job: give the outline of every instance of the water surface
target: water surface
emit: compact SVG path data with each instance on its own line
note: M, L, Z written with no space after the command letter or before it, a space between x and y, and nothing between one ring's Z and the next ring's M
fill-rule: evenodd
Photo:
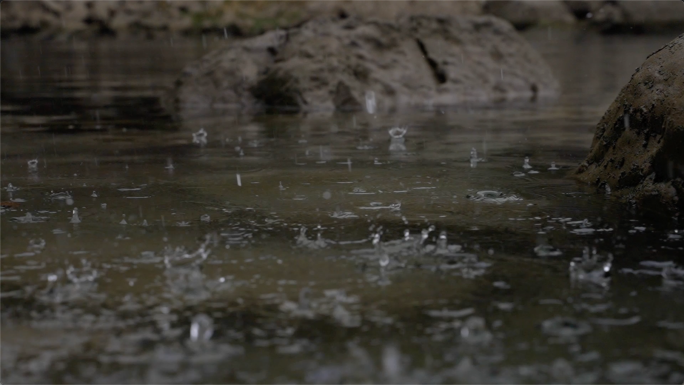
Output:
M168 115L157 100L187 62L226 42L184 39L128 42L112 40L49 42L10 39L2 44L2 252L2 374L4 382L316 382L645 382L684 382L684 280L681 223L653 220L616 204L608 193L575 182L567 176L588 152L596 122L643 59L674 36L607 36L543 29L525 35L546 58L561 82L564 93L556 100L478 108L471 107L381 115L362 113L327 116L239 116L222 114L187 117ZM407 126L404 137L392 139L389 129Z

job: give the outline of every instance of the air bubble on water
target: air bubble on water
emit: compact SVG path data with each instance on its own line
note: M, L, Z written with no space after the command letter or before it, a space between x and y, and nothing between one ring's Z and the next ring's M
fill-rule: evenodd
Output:
M78 208L74 208L70 222L74 224L81 223L81 221L78 215Z
M193 138L193 143L198 144L202 145L200 146L206 145L207 141L207 133L204 128L202 128L197 132L192 134Z
M190 329L190 340L193 342L205 342L210 340L213 334L214 330L214 323L212 318L205 314L201 313L193 317Z
M323 196L323 198L327 200L331 199L331 192L329 191L325 191L322 196Z
M35 171L37 170L38 160L37 158L35 159L30 160L26 163L28 163L28 167L29 171Z
M396 126L398 127L393 127L388 130L391 139L399 139L404 137L407 132L408 128L406 127L400 127Z
M210 216L207 214L203 214L202 216L201 214L200 221L205 222L210 222Z
M551 167L547 169L551 171L558 170L560 169L557 167L555 162L551 162Z
M125 217L125 214L123 214L122 217L123 219L118 223L122 225L126 225L128 224Z
M526 169L531 169L532 167L529 163L529 157L525 157L524 159L523 168Z

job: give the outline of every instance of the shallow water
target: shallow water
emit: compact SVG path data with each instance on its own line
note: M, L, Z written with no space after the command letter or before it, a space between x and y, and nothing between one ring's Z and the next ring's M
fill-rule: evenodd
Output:
M673 36L606 36L539 29L525 35L548 59L565 90L557 100L511 106L406 112L398 115L340 114L332 116L214 116L169 117L156 100L187 62L224 42L198 40L61 42L3 41L2 50L2 213L2 375L4 382L413 382L684 382L684 243L681 223L656 221L617 205L608 193L575 183L567 174L586 156L596 122L634 70L646 56ZM405 137L392 139L388 130L396 126L408 127Z

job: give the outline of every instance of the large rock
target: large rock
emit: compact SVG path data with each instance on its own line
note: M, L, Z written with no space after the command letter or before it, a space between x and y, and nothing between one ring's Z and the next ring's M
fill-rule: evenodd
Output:
M487 0L483 6L483 11L506 20L515 26L519 30L523 30L533 26L556 25L571 25L575 23L576 19L568 7L561 0L548 0L544 1L534 0Z
M608 186L621 200L649 209L674 213L684 213L684 34L648 57L623 89L599 122L588 158L577 170L577 176L582 180L604 189Z
M187 67L177 82L166 104L176 105L184 115L213 108L226 108L249 112L271 107L295 111L325 111L362 109L375 103L377 111L386 111L408 106L422 108L426 107L519 100L529 100L556 94L558 85L549 68L542 59L512 27L509 23L491 16L449 18L414 16L395 23L354 19L319 18L291 30L270 32L261 36L244 40L212 53Z

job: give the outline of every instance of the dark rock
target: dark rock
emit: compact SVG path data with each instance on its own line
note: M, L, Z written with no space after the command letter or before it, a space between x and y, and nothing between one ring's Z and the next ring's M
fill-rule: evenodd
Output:
M573 12L578 19L585 20L593 27L604 33L633 33L656 32L668 30L681 30L684 26L684 3L680 0L638 1L631 0L585 1L570 0L565 3Z
M178 80L165 105L180 108L182 116L214 108L234 109L242 111L262 110L269 107L294 111L333 111L365 108L368 98L376 101L378 111L388 111L403 107L429 108L438 106L534 99L557 94L558 86L550 70L541 58L507 22L490 16L449 18L413 16L396 23L360 20L355 18L318 18L286 31L271 32L261 36L244 40L212 53L189 66Z
M577 21L568 7L560 0L533 1L527 0L487 0L483 6L483 11L506 20L515 26L519 30L523 30L533 26L550 25L560 24L567 25L572 25Z
M598 124L589 156L576 172L578 178L600 188L607 186L624 202L630 202L648 210L676 213L684 213L684 34L654 53L638 68L628 84L624 87Z

